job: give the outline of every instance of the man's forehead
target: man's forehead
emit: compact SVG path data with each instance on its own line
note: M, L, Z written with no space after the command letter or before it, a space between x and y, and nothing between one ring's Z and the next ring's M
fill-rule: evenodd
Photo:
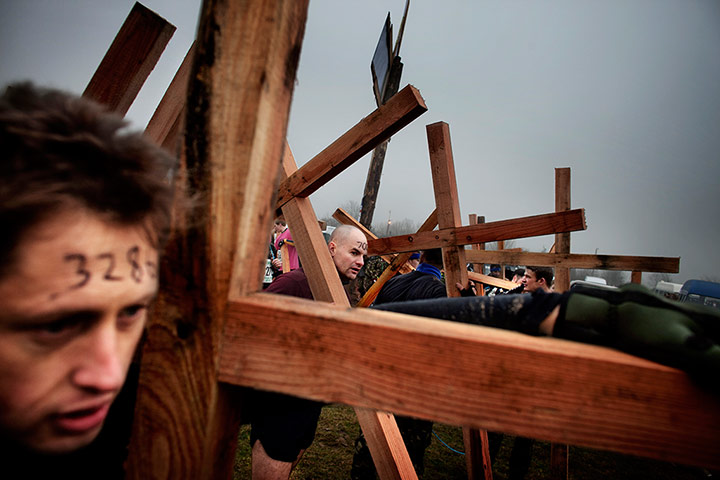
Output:
M354 247L358 247L364 250L367 250L367 240L365 235L361 231L357 230L354 230L348 233L347 239L347 243Z

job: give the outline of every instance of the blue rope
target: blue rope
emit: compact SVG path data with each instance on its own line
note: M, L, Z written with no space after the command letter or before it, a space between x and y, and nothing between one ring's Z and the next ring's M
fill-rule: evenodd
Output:
M453 448L443 441L437 434L433 429L432 431L433 435L446 447L450 450L456 453L463 455L465 455L465 453L457 450Z

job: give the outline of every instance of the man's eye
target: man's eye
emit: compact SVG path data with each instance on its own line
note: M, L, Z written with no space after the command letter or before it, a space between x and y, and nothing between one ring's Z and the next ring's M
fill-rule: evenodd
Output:
M121 310L118 317L118 321L121 325L126 327L130 326L136 322L143 319L146 313L147 309L147 305L137 304L139 305L135 305L129 306Z
M33 337L36 342L42 345L50 346L63 344L71 339L83 329L84 323L78 319L74 318L64 319L55 321L42 325L38 325L32 329L33 333Z

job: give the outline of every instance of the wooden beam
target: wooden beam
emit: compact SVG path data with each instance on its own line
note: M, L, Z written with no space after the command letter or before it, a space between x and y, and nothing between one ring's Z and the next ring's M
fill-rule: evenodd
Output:
M507 280L473 272L468 272L468 278L473 281L488 285L510 290L519 286L518 284L512 282Z
M426 127L435 201L437 210L438 232L458 229L462 224L449 128L448 124L444 122L437 122ZM456 287L456 283L460 283L464 287L468 285L465 251L461 245L443 245L443 260L448 298L461 295ZM436 232L426 232L430 235Z
M570 185L571 173L570 168L555 168L555 212L561 212L570 210L571 204L571 194ZM566 445L560 446L551 443L551 468L552 480L567 480L568 476L568 456L569 450ZM569 290L570 286L570 269L564 266L559 266L554 269L554 281L552 286L553 290L560 293ZM555 254L570 254L570 233L557 233L555 236Z
M511 265L529 265L553 267L562 266L569 268L640 271L650 272L679 273L679 257L657 257L635 256L575 254L521 252L507 252L468 250L466 256L470 262L498 263L503 261Z
M139 3L135 3L131 11L84 91L83 96L99 102L116 112L124 115L129 109L145 81L152 71L173 34L176 28L158 15Z
M344 289L321 231L313 208L308 198L294 198L283 206L282 211L286 221L292 233L294 241L311 289L313 296L316 301L335 303L346 307L350 306ZM286 145L282 166L286 177L298 169L289 146Z
M159 145L165 146L171 152L177 152L180 131L179 126L183 119L187 97L187 89L196 45L193 43L176 73L144 131L145 135Z
M421 250L431 248L458 246L508 239L521 238L552 234L556 232L586 230L584 209L576 209L565 212L539 215L448 229L443 229L411 235L403 235L370 240L368 244L368 255L374 255Z
M343 286L321 232L309 198L293 198L281 208L291 230L315 301L332 303L349 309L350 305ZM358 407L356 414L376 466L382 480L397 479L417 479L416 475L408 453L392 414ZM283 161L283 169L286 176L298 169L289 147L286 145Z
M375 147L407 125L427 110L419 91L409 84L385 104L366 117L282 182L278 190L277 209L294 197L307 197L369 152Z
M448 123L439 122L426 126L434 194L437 212L439 229L453 229L461 226L461 216L449 127ZM492 469L483 467L491 463L487 439L487 432L463 426L463 436L466 447L465 457L469 480L483 479L492 480ZM468 288L468 275L464 247L452 246L442 248L442 254L447 297L459 297L460 293L457 287Z
M551 338L539 338L508 331L366 309L349 309L292 298L256 294L230 304L226 330L227 342L220 359L220 377L223 381L315 399L383 410L455 425L465 425L550 441L617 451L671 462L720 468L720 405L717 396L695 387L684 372L610 349Z
M570 210L571 204L571 192L570 188L571 172L570 168L555 168L555 212L562 212ZM568 291L570 284L570 275L569 268L564 265L562 265L555 268L554 283L554 291L561 292ZM556 233L555 240L556 254L570 254L570 232L565 233Z
M289 108L307 12L307 1L288 0L269 3L261 0L224 3L222 10L209 0L203 4L200 16L197 48L188 103L187 170L193 173L175 181L198 200L191 213L183 205L174 212L175 228L161 265L161 290L147 331L128 465L127 478L229 478L232 472L240 411L235 389L217 382L217 365L228 297L260 290L268 244L272 205L285 138ZM187 232L182 229L183 224L193 226Z

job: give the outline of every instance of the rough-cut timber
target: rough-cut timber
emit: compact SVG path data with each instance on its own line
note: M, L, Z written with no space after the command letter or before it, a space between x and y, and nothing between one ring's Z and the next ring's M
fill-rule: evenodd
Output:
M571 203L570 176L570 168L555 168L555 212L561 212L570 210ZM563 266L555 267L554 290L559 292L563 292L569 289L570 279L570 275L569 268ZM555 235L555 249L554 253L565 254L570 253L570 232L560 233Z
M394 252L404 252L421 250L429 248L459 246L501 240L553 234L557 232L576 231L586 229L584 209L577 209L564 212L538 215L507 220L420 233L412 235L403 235L381 238L369 241L368 248L368 255L379 255Z
M174 153L178 151L178 144L180 129L184 115L187 98L187 88L190 75L195 48L194 43L188 51L183 61L157 107L146 128L144 134L158 144L164 146L170 151Z
M124 115L130 107L145 81L152 71L173 34L176 28L159 16L139 3L135 4L86 88L82 96L98 101L112 110Z
M186 147L187 169L192 174L178 180L188 193L197 196L197 208L190 213L180 210L175 212L176 225L193 224L189 231L176 230L161 264L162 289L149 326L145 347L128 469L128 478L230 478L232 469L240 412L234 389L218 383L216 371L228 296L260 290L269 235L276 182L284 147L289 108L307 12L307 0L224 2L208 0L202 6L192 79L189 89ZM238 274L230 280L234 266Z
M288 393L318 400L378 409L455 425L465 425L555 442L617 451L666 461L720 468L720 404L717 397L694 386L684 372L606 348L551 338L533 337L514 332L364 309L346 309L302 300L257 294L230 304L226 332L233 349L224 349L220 364L220 379L227 382Z
M278 192L277 209L294 197L307 197L373 149L376 146L400 130L427 110L419 91L409 84L385 104L366 117L281 183Z
M426 128L435 201L439 229L453 229L461 226L461 216L449 127L448 123L439 122L426 126ZM487 433L463 425L463 435L466 452L465 457L469 480L492 479L491 469L486 469L482 466L491 464L487 440ZM458 284L465 288L469 286L464 247L456 246L442 247L442 254L447 297L457 297L461 295L457 288Z
M680 258L676 257L658 257L636 256L548 253L469 250L465 253L470 263L497 263L504 262L511 265L525 265L546 266L550 267L563 266L568 268L635 271L670 273L678 273Z

